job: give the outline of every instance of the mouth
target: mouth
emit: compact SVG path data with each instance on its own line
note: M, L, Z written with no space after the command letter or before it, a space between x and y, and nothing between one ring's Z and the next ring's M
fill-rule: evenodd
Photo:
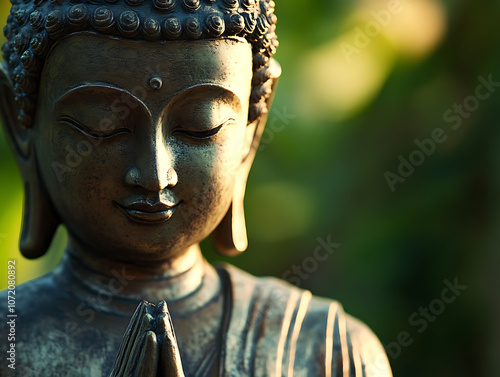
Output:
M123 211L128 218L134 222L147 225L163 223L169 220L172 216L180 203L174 204L169 202L168 204L159 202L153 205L147 202L141 202L143 201L124 205L116 203L119 208Z

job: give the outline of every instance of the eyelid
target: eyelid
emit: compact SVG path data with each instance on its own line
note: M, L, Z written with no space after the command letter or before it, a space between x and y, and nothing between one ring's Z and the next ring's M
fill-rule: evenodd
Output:
M208 130L199 131L191 130L186 130L181 128L177 128L172 131L173 134L178 134L186 136L191 138L196 139L204 140L209 139L214 136L226 125L237 121L233 118L229 118L221 124Z
M126 128L121 128L113 129L111 133L107 134L103 131L96 130L89 127L83 124L68 116L62 116L57 120L63 123L67 124L88 136L93 138L102 139L110 138L118 135L132 132Z

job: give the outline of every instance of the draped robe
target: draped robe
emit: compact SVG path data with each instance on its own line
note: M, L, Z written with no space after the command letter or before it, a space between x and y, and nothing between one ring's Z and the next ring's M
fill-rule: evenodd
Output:
M233 267L227 265L223 267L229 274L233 292L233 305L225 348L224 377L248 376L301 377L321 376L330 377L391 377L392 373L384 350L380 342L367 326L345 313L338 302L312 296L309 291L300 289L278 279L272 278L256 278Z
M220 276L225 275L224 288L216 300L186 316L177 318L172 311L174 324L210 323L213 305L229 292L230 309L225 311L228 321L221 343L212 354L216 361L208 365L220 364L213 375L224 377L387 377L392 376L387 357L381 344L368 327L345 313L338 302L312 296L310 292L296 287L276 278L256 278L228 264L216 267ZM126 303L118 296L112 302L127 309L121 313L109 311L105 308L81 306L85 300L100 293L88 290L89 271L82 271L85 281L74 278L78 274L68 257L64 259L54 272L16 288L16 371L9 369L6 360L0 364L0 376L47 377L105 377L115 358L123 335L137 302ZM203 362L197 372L186 373L186 377L210 376L213 368L203 368ZM7 334L10 328L6 321L0 324L1 334ZM0 291L0 299L6 304L8 294ZM218 274L205 261L207 273ZM200 338L196 338L190 343L196 347ZM182 353L182 343L191 339L179 339ZM188 358L189 352L185 350L184 355ZM211 319L220 322L216 317Z

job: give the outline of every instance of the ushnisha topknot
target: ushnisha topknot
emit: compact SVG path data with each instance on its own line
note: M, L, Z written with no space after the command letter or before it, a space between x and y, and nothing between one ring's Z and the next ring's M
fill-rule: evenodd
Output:
M63 37L77 32L86 31L129 39L153 41L194 40L234 37L243 37L251 44L253 52L253 76L249 115L249 122L253 122L268 111L266 101L270 97L272 81L277 75L271 64L271 58L275 53L279 43L275 34L277 18L274 13L275 5L274 0L11 0L12 6L4 31L7 41L2 47L6 68L14 85L19 123L26 127L32 127L37 102L40 73L48 53L55 42Z

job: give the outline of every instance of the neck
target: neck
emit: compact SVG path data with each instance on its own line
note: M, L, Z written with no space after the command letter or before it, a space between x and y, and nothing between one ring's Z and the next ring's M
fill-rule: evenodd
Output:
M199 245L195 244L189 247L184 251L176 256L168 259L158 261L148 262L142 260L124 261L113 258L102 256L102 254L89 249L88 246L70 235L68 241L67 252L77 259L85 266L94 271L103 275L112 275L113 270L120 270L125 268L129 274L134 275L134 280L137 281L141 280L166 279L174 278L187 272L197 265L203 259Z
M220 282L217 274L213 268L205 261L197 244L190 247L181 255L173 259L152 264L146 264L120 261L112 259L97 257L93 254L87 252L76 242L70 238L62 268L70 272L71 278L82 288L78 290L82 296L99 296L99 292L104 292L119 300L113 300L100 309L113 312L120 311L114 303L121 303L130 302L131 306L135 307L139 301L145 300L155 304L162 300L166 301L172 311L176 305L178 311L191 310L202 306L213 299L220 291Z

